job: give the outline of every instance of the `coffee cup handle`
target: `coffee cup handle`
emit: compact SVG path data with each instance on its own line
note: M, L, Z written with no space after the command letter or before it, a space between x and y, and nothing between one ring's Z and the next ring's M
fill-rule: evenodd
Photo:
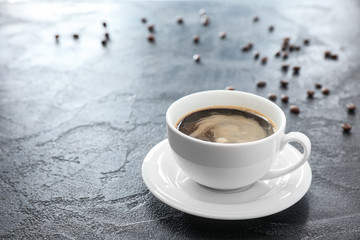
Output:
M288 167L280 169L273 170L269 170L266 175L261 178L261 180L264 180L276 178L282 176L291 172L295 170L304 164L307 160L310 154L311 150L311 143L308 137L305 135L299 132L291 132L287 134L285 134L285 135L281 141L280 150L280 151L284 148L287 143L292 142L297 142L301 144L304 150L304 151L300 160L296 163Z

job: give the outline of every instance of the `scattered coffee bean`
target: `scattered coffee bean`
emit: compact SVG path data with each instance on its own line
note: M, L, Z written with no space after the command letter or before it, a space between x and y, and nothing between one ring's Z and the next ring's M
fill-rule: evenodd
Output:
M148 39L149 42L154 42L155 40L155 36L152 34L150 34L147 39Z
M293 113L297 114L301 112L300 111L299 107L295 105L291 105L290 107L290 111Z
M352 125L348 123L344 123L342 126L343 130L345 133L349 133L351 131L352 127Z
M259 21L259 17L258 16L254 16L253 18L253 22L258 22Z
M203 15L201 18L201 22L203 26L207 26L210 22L210 18L206 15Z
M79 35L77 34L73 34L73 39L75 40L79 39Z
M277 58L281 56L281 52L279 51L278 50L275 54L276 59Z
M106 47L107 45L107 41L106 40L102 40L101 43L103 47Z
M331 53L330 51L325 51L324 54L325 59L326 58L330 58L332 54Z
M261 57L261 62L264 66L267 62L268 58L266 56L262 58Z
M201 58L199 54L194 54L193 56L193 60L196 62L200 62L200 58Z
M194 36L193 37L193 42L197 44L197 42L198 44L200 40L200 36L196 35Z
M179 16L179 18L178 16L176 20L177 22L177 23L181 25L182 23L183 25L183 18Z
M108 32L107 31L104 35L106 40L110 40L110 36Z
M58 43L59 41L60 35L56 34L55 37L56 42Z
M147 21L147 19L143 17L142 19L141 17L141 22L144 23L148 22Z
M252 49L253 45L253 43L249 42L248 44L242 47L242 51L245 52L246 52Z
M262 88L266 86L266 82L264 81L258 81L257 83L257 87Z
M320 83L315 83L315 87L318 89L321 89L322 88L322 84Z
M281 66L281 70L285 72L288 71L289 67L289 65L288 64L284 64Z
M232 90L232 91L236 89L232 86L228 86L224 89L228 90Z
M288 103L289 99L290 98L286 95L284 93L281 97L282 102L287 103Z
M300 71L301 67L300 69L300 66L294 66L293 69L293 75L298 75Z
M206 10L204 9L200 9L199 12L200 17L201 16L206 15Z
M268 96L268 98L272 101L276 101L277 97L277 95L273 93L270 93Z
M289 51L291 52L295 50L296 46L291 44L289 46Z
M285 37L283 40L281 47L282 51L288 50L287 49L289 46L290 38L289 37Z
M306 40L305 38L303 42L304 44L305 45L309 45L310 43L310 41L307 37Z
M106 22L102 22L102 26L105 28L107 28L107 23Z
M287 88L288 84L289 84L289 81L285 80L281 80L280 83L282 88Z
M308 90L307 93L308 98L313 98L313 97L315 93L313 90Z
M259 52L255 51L253 53L255 61L256 60L260 57L260 56Z
M286 52L284 52L282 57L284 61L285 60L288 58L288 53Z
M222 31L218 33L218 36L222 39L226 38L226 32Z
M290 40L290 37L287 37L283 38L283 45L284 43L289 44Z
M324 57L327 59L337 60L338 59L338 55L336 54L331 53L331 51L325 51L324 53Z
M338 59L338 55L336 54L332 54L330 58L333 60L337 60Z
M299 46L295 46L295 50L298 51L302 50L301 49L301 47Z
M326 95L330 94L330 90L327 88L323 88L322 91L323 94Z
M273 32L274 30L274 26L272 25L270 25L268 29L270 31L268 32Z
M356 105L354 103L350 103L346 105L347 109L349 113L354 113L356 109Z
M149 32L154 32L154 28L155 28L154 24L148 24L147 27Z

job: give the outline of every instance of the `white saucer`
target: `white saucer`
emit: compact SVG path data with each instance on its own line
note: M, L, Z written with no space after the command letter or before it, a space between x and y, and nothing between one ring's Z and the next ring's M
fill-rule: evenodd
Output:
M166 204L181 211L194 215L208 218L233 220L248 219L262 217L277 213L293 205L303 197L310 187L312 176L310 165L306 162L303 166L291 173L275 179L256 182L251 188L241 191L237 190L227 191L220 191L207 188L200 185L191 180L179 167L173 157L167 139L165 139L152 148L145 158L142 167L142 176L145 183L149 190L158 198ZM273 168L282 168L298 160L301 156L300 152L288 143L279 155L279 159L274 164Z

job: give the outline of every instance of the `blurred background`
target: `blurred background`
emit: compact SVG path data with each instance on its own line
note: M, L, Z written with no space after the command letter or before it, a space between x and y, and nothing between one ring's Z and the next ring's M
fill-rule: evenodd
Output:
M359 113L349 113L346 104L353 103L360 107L359 75L360 71L360 2L356 0L336 1L183 1L34 1L0 0L0 238L60 238L123 238L128 239L155 238L178 239L236 237L242 236L279 238L285 235L294 237L327 239L359 237L360 211L359 199L360 154ZM257 220L228 222L207 220L188 215L166 206L149 193L141 178L141 164L147 152L157 143L166 138L165 111L172 102L185 95L199 91L228 88L257 94L267 98L271 93L277 96L276 102L284 111L288 118L287 131L300 131L309 136L314 147L309 161L313 171L313 183L308 193L299 203L281 213ZM281 51L283 38L290 38L290 43L301 49ZM201 22L200 9L204 9L210 21L205 27ZM299 115L289 112L289 105L297 105L300 109ZM352 125L351 133L343 133L342 126L345 122ZM336 60L323 57L327 50L338 56ZM293 66L301 66L299 74L293 75ZM250 51L241 51L250 42L254 44ZM289 72L280 71L283 64L289 64ZM217 35L221 30L227 32L224 40ZM289 81L287 88L281 87L280 80ZM256 85L260 81L265 81L267 86L260 88ZM201 56L199 63L193 60L194 53ZM321 88L329 88L330 94L323 94ZM290 98L287 103L281 100L283 94ZM254 50L260 54L259 60L254 59ZM193 42L194 35L201 37L198 43ZM308 90L314 91L314 97L308 98ZM262 65L262 57L267 57L267 63ZM183 20L182 25L177 22L179 15ZM153 35L155 41L149 41L149 35ZM315 88L316 83L323 85L320 89ZM280 58L274 57L281 50ZM152 23L154 31L148 31ZM284 59L284 52L289 55Z

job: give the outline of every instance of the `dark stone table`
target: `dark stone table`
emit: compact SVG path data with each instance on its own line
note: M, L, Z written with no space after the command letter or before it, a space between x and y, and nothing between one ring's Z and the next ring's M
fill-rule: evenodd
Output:
M290 1L196 2L86 2L68 3L44 1L37 2L1 0L0 8L0 239L9 239L249 239L360 239L360 117L359 109L349 114L346 105L351 102L360 107L360 2L355 0L339 1ZM277 214L257 219L238 221L226 221L206 219L183 213L164 204L149 192L141 178L141 166L146 153L156 144L166 138L165 111L173 101L190 93L212 89L224 89L228 86L267 97L270 92L278 95L276 102L284 111L288 119L287 131L302 131L312 140L312 152L309 160L313 175L312 184L307 194L295 205ZM293 48L286 60L274 57L285 37L289 37ZM142 16L155 25L153 44L148 41L149 30L141 20ZM209 26L202 26L198 12L203 7L210 18ZM349 123L353 127L350 133L343 133L342 123ZM315 82L330 90L328 96L315 87ZM288 107L294 104L300 108L300 114L292 114ZM246 53L241 48L250 41L254 47ZM294 76L291 68L297 65L301 67L299 74ZM289 95L289 103L283 103L279 97L283 94ZM287 88L281 88L279 82L284 79L290 82ZM193 54L201 54L201 61L197 63L192 60ZM227 31L227 36L224 40L218 37L218 31ZM280 70L282 64L290 64L287 74ZM201 37L198 44L193 43L192 36L197 34ZM259 81L266 81L267 85L261 89L255 84ZM260 59L254 60L252 50L260 52ZM176 16L182 16L184 21L182 25L176 23ZM307 90L315 91L314 98L307 98ZM262 56L268 56L267 64L261 64ZM332 51L329 59L324 57L325 51ZM253 22L253 16L259 16L259 22ZM304 39L310 39L308 46L303 44ZM107 31L111 40L104 41ZM269 31L269 25L274 25L274 31ZM330 58L337 54L337 60ZM75 40L73 34L79 34Z

